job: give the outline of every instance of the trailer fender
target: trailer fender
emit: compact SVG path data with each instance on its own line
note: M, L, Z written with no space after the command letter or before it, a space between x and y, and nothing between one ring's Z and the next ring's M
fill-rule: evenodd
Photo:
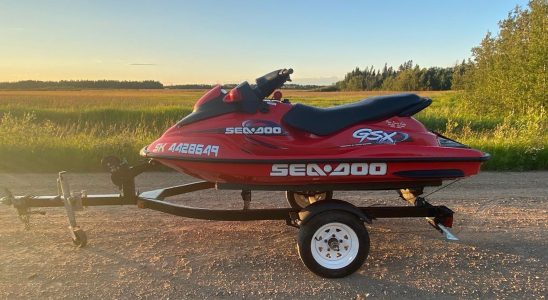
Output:
M315 202L302 209L298 214L299 216L301 226L305 224L315 215L329 211L342 211L347 212L353 214L357 217L362 221L371 224L373 219L367 215L361 210L357 207L352 204L341 200L333 199L331 200L324 200Z

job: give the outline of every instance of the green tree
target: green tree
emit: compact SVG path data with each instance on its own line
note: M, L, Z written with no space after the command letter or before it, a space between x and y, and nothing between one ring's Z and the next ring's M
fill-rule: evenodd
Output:
M450 90L453 73L453 68L443 68L437 67L425 68L421 68L417 65L413 65L413 61L409 60L400 65L397 70L385 64L382 70L377 70L372 66L363 70L357 68L346 74L344 80L337 82L336 87L341 90L355 91L356 90L389 90L400 91L423 90Z
M472 49L473 63L459 80L467 92L465 99L468 105L483 112L508 113L525 114L530 107L545 107L548 98L546 82L548 57L548 0L531 0L527 9L515 8L504 21L499 22L500 32L495 36L488 32L480 45Z

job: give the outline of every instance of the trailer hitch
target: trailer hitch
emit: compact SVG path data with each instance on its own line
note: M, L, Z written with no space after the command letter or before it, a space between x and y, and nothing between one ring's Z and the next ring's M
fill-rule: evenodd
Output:
M4 197L0 198L0 203L5 205L12 206L17 210L18 216L21 221L24 225L25 230L30 230L30 215L36 214L41 215L45 215L47 212L39 210L31 210L31 207L27 204L29 198L30 200L33 196L14 197L12 193L6 188L4 188Z

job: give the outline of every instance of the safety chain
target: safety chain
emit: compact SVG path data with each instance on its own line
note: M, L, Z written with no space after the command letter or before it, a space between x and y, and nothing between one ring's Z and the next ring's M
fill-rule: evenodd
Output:
M464 178L458 178L453 181L435 190L424 196L422 197L425 198L441 190L446 188L455 183L463 179Z

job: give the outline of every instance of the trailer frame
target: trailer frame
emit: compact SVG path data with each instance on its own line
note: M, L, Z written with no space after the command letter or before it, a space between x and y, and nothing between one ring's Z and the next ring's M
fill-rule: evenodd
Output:
M67 215L69 232L73 242L78 247L85 247L89 241L84 230L77 224L75 212L84 209L82 207L133 205L143 209L148 209L182 217L207 220L230 221L282 220L288 225L299 228L300 232L307 229L307 221L338 212L360 221L364 230L363 222L371 224L373 220L383 218L412 218L421 217L426 218L429 224L439 231L449 240L459 240L449 230L453 222L453 211L444 205L434 206L418 195L422 194L422 186L399 190L400 197L412 205L400 206L367 206L357 207L348 202L335 199L318 201L303 208L280 208L254 209L250 208L252 190L299 190L288 186L265 187L244 185L230 185L201 181L157 189L139 193L135 186L135 177L153 167L151 163L147 163L131 167L124 163L116 163L108 164L112 182L120 188L120 194L101 194L89 195L85 192L72 192L64 172L59 172L57 180L58 194L53 196L13 196L9 190L5 188L5 195L0 202L15 208L26 229L30 229L30 216L34 214L45 215L43 211L31 210L37 208L64 207ZM244 203L242 209L210 209L193 207L165 201L170 197L208 189L226 189L241 190L241 196ZM344 190L378 190L380 186L370 185L359 187L329 185L329 188ZM319 273L313 270L317 274L327 277L340 277L331 272Z

